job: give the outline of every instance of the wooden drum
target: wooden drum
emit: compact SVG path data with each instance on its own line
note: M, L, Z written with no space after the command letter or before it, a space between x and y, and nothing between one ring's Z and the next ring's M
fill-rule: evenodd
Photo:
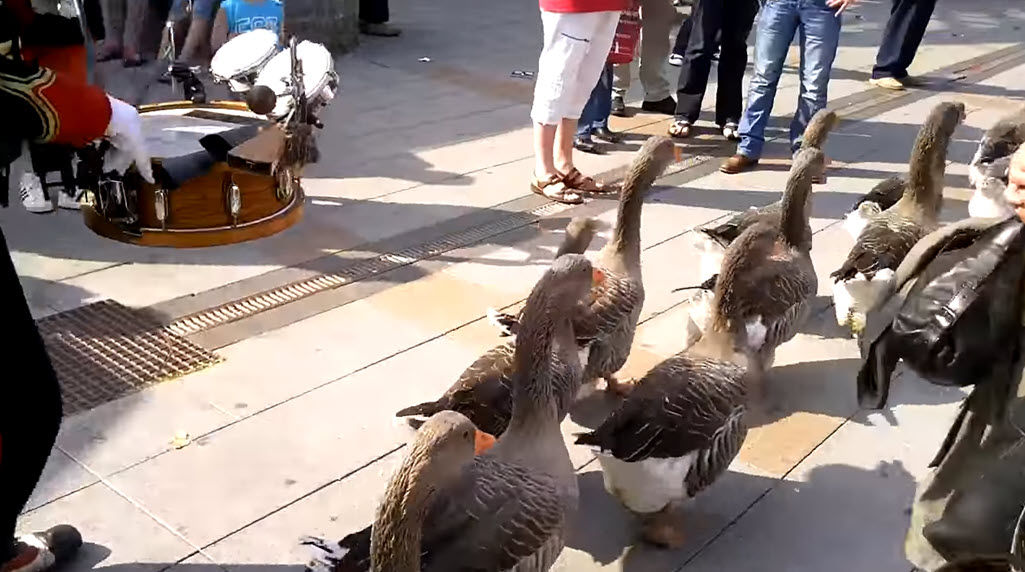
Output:
M273 170L283 154L284 134L277 125L249 111L244 103L220 101L202 105L180 102L142 106L140 112L149 152L153 158L155 184L148 184L131 171L123 180L104 182L82 208L87 227L103 237L140 245L186 248L231 244L273 235L295 224L302 216L304 200L298 174L287 168Z

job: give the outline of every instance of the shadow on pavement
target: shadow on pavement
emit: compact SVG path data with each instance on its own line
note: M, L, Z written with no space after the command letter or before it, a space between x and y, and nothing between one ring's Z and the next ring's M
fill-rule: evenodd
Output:
M881 553L900 554L904 531L901 524L913 496L915 483L913 476L898 462L882 462L873 471L837 463L815 467L801 480L784 480L730 471L685 506L681 515L688 541L679 550L664 550L639 542L639 519L624 509L617 500L605 492L599 470L580 475L580 510L567 547L586 553L575 557L607 565L620 558L623 571L675 570L696 560L697 569L720 570L784 570L800 564L806 570L842 570L834 566L812 566L812 561L830 558L829 544L846 544L845 550L867 554ZM707 565L699 557L700 552L714 546L722 536L720 544L734 546ZM756 532L749 536L740 531L753 526L761 528L777 542L767 542ZM751 567L771 552L776 564ZM865 516L876 514L873 526L866 526ZM857 510L843 510L850 504L857 504Z

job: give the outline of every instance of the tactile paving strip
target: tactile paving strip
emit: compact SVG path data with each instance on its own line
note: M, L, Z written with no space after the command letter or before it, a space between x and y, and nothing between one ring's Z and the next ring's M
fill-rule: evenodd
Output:
M89 409L160 382L182 376L221 361L219 356L165 330L161 325L144 314L110 300L105 300L40 319L37 324L61 384L65 415Z

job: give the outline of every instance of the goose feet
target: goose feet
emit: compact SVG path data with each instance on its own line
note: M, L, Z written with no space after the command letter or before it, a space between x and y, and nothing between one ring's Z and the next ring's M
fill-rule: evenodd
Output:
M661 548L670 549L678 548L684 545L686 538L682 526L682 519L676 503L671 503L658 512L645 516L642 528L642 536L645 541Z
M606 383L606 391L610 392L621 397L627 397L631 393L635 386L636 381L632 378L628 378L624 380L620 380L613 376L608 376L604 378Z

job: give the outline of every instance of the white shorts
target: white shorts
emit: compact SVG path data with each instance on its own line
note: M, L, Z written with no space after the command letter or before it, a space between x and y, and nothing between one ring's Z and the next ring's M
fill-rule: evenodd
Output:
M618 11L579 13L556 13L541 11L545 44L539 59L531 117L534 122L549 125L556 125L563 119L578 119L605 66L614 38L620 15Z

